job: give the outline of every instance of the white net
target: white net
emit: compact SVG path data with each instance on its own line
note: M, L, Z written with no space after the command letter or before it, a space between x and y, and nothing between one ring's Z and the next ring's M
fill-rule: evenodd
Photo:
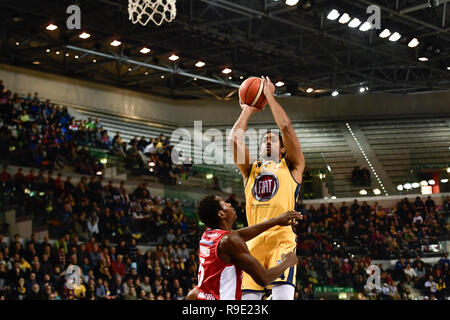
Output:
M144 26L146 26L152 20L156 25L160 26L164 21L171 22L176 16L176 0L129 0L128 10L129 12L129 19L132 20L133 24L139 23Z

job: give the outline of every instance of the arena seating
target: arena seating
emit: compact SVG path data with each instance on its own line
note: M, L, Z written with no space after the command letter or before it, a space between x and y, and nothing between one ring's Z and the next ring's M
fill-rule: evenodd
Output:
M358 124L369 143L369 147L375 152L376 156L394 185L402 184L414 181L406 181L410 176L410 170L422 165L437 166L447 165L450 158L448 141L450 141L450 118L442 118L440 119L414 119L380 120L364 121L358 122Z

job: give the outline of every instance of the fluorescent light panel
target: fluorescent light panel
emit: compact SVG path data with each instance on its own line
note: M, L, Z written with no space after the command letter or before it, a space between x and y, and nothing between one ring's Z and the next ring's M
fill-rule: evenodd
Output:
M327 17L327 19L335 21L333 20L335 20L339 17L340 13L335 9L334 9L331 11L330 12Z
M45 28L50 31L54 31L55 30L59 28L57 26L53 24L50 24Z
M357 18L353 18L355 19L351 20L348 26L351 28L355 28L359 26L361 23L361 21Z
M390 36L391 35L391 31L389 29L385 29L380 33L379 37L384 38L386 38Z
M412 48L417 47L420 43L417 38L413 38L408 44L409 47Z
M111 42L110 45L116 47L121 45L121 42L117 40L115 40Z
M92 36L88 33L84 32L80 34L79 37L79 38L83 39L87 39L91 37Z
M202 61L198 61L195 65L196 67L200 68L205 66L206 64L206 63Z
M372 27L371 23L370 23L366 21L366 22L363 23L359 29L361 31L365 32L371 29Z
M394 32L389 38L390 41L394 42L398 41L401 37L401 36L398 32Z

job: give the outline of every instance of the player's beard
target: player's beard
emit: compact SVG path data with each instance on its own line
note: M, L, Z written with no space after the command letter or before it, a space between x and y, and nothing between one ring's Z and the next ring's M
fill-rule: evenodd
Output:
M272 150L274 149L270 147L268 148L262 148L260 153L260 157L264 162L269 161L279 162L280 160L280 156L279 158L280 152L276 150Z

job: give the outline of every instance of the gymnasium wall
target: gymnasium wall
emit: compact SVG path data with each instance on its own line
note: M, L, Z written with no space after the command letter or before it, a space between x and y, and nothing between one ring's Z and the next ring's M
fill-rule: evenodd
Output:
M15 92L22 94L38 92L42 98L47 98L57 103L87 107L104 112L115 113L158 123L180 126L192 126L194 120L203 120L204 125L230 125L236 120L240 112L237 101L223 102L214 99L190 100L171 100L126 89L118 88L97 83L40 72L8 65L0 64L0 79L4 80L5 86ZM437 116L450 114L448 103L450 99L450 92L413 95L368 94L345 95L337 97L326 97L318 99L291 97L279 98L280 102L294 121L315 120L339 120L346 121L354 119L380 118L380 114L387 118L407 116L419 117L432 115ZM252 121L261 123L274 122L271 113L267 110L256 115Z

